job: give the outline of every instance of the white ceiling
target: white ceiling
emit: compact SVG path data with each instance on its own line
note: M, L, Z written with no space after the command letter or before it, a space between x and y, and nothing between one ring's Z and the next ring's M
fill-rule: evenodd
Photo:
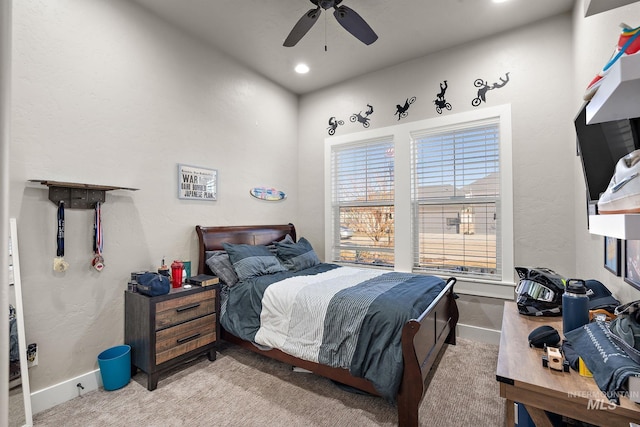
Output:
M308 0L133 0L169 22L231 56L241 63L297 94L304 94L364 74L494 34L572 10L575 0L509 0L505 3L496 4L489 0L343 0L342 4L351 8L364 18L379 36L378 40L368 47L351 35L336 22L331 9L323 12L314 26L296 46L288 48L282 46L283 41L301 16L315 6ZM312 70L307 75L298 75L292 70L298 62L306 62Z

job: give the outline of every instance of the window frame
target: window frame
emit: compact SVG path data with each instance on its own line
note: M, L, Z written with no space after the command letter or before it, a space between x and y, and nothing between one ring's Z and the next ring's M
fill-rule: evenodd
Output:
M394 248L388 249L383 247L369 246L359 246L348 243L352 241L344 242L340 237L340 229L342 225L340 213L341 209L376 208L390 208L394 217L395 199L392 194L395 189L395 179L387 180L383 183L391 185L383 185L382 188L388 188L391 197L369 200L369 192L365 191L365 200L355 201L341 201L342 191L339 182L332 181L336 175L334 168L336 161L335 157L346 153L347 158L354 151L366 151L374 156L365 159L373 161L371 168L366 167L350 172L362 173L373 176L378 176L382 170L380 157L381 149L386 152L381 157L386 157L387 150L393 150L394 145L392 140L388 138L377 138L348 144L333 145L330 155L331 159L330 173L331 177L331 227L333 232L332 236L331 255L328 259L332 261L361 266L380 266L392 269L394 264L379 263L360 263L356 261L348 261L340 259L340 251L351 251L360 248L365 252L391 253L395 256ZM364 189L370 190L368 178L359 184L366 184L357 188L360 190ZM395 162L391 172L395 175ZM392 227L395 221L391 219Z
M394 148L395 208L395 246L394 251L395 271L413 272L414 250L411 221L413 213L411 178L412 152L411 145L413 135L424 131L455 126L461 123L470 124L475 121L483 122L489 119L496 119L500 127L500 176L501 202L499 208L501 223L500 245L502 249L501 258L501 271L498 280L489 280L484 278L458 277L457 292L475 295L509 299L513 299L513 288L515 284L514 261L512 139L511 104L505 104L411 122L325 138L325 260L331 263L334 240L332 224L331 152L334 145L352 144L374 139L389 138L393 141ZM426 274L417 270L417 274Z
M426 266L419 266L419 254L420 241L416 230L423 225L420 210L429 207L440 208L444 211L461 206L466 209L474 207L491 206L496 226L495 259L496 264L495 273L459 272L458 277L478 278L489 281L501 280L502 262L502 250L500 236L501 232L500 227L502 221L497 219L502 217L500 210L501 201L500 134L500 121L495 117L482 120L476 120L469 122L460 122L454 125L420 130L411 133L412 202L413 213L412 220L414 260L413 271L428 274L457 275L455 271L443 269L441 274L439 269ZM417 179L427 177L423 175L426 171L418 162L420 157L418 153L422 148L425 139L442 140L451 142L437 145L439 149L458 153L464 142L459 142L457 138L472 136L476 130L486 133L497 133L497 152L493 157L491 165L497 160L498 166L497 195L461 196L457 194L461 188L459 183L453 187L455 193L452 198L442 195L438 197L417 197L419 189L415 187ZM455 160L449 164L445 158L440 162L433 162L433 158L426 156L424 160L436 167L450 168L454 173L448 175L458 181L464 180L464 173L473 171L464 167L464 160L457 166ZM476 240L470 235L462 234L461 240L463 246ZM470 255L466 250L463 254L465 261L470 261ZM487 148L491 145L482 144L479 148ZM433 185L443 185L438 179ZM475 213L482 217L482 211Z

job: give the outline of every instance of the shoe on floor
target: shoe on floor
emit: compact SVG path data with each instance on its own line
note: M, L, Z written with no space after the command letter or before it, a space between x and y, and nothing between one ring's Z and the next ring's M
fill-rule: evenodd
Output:
M598 203L598 211L602 214L615 214L640 213L640 150L635 150L619 160L616 165L614 174L605 192L601 194Z
M632 28L622 22L620 26L622 29L618 42L612 56L603 68L588 85L583 98L586 101L590 101L601 85L604 78L613 64L622 56L632 55L640 51L640 27Z

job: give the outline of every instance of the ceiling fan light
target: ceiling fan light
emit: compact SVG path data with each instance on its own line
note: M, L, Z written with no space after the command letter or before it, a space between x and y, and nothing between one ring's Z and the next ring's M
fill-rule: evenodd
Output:
M295 66L295 71L299 74L305 74L309 72L310 71L309 67L305 64L304 63L300 63Z

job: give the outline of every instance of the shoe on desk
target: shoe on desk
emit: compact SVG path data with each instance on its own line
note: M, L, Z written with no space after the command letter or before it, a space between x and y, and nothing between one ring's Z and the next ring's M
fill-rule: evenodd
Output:
M617 214L640 213L640 150L635 150L620 159L616 165L614 174L605 192L601 194L598 203L598 211L602 214Z
M622 22L620 25L622 29L618 42L610 59L601 70L588 85L583 98L586 101L590 101L597 91L610 68L622 56L633 55L640 51L640 27L632 28Z

